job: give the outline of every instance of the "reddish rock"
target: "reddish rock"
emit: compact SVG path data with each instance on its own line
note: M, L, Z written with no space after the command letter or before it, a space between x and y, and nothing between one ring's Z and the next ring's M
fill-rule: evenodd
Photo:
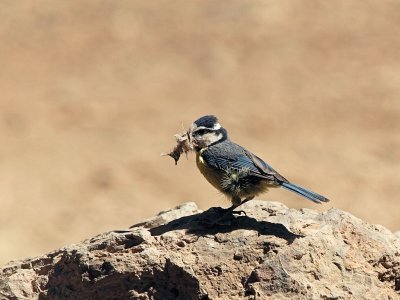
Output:
M275 202L250 201L242 207L246 214L219 221L217 226L212 224L220 213L218 209L211 209L205 212L199 211L194 203L186 203L174 209L163 212L153 218L133 226L129 229L104 233L78 244L66 247L35 258L11 262L0 270L0 299L239 299L400 299L400 239L382 226L368 224L348 213L335 209L322 213L307 209L295 210Z

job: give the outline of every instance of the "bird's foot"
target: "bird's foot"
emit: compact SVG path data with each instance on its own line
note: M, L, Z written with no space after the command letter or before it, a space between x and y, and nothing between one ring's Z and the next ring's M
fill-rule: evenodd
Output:
M243 210L237 210L239 211L234 210L230 212L232 213L230 214L235 215L239 215L239 217L242 213L246 216L247 216L246 212Z
M233 220L234 220L238 217L235 216L240 216L242 213L247 216L246 212L242 210L240 210L236 211L237 206L232 206L228 208L215 207L211 208L213 213L214 218L213 219L209 216L201 221L207 227L222 226L231 225Z

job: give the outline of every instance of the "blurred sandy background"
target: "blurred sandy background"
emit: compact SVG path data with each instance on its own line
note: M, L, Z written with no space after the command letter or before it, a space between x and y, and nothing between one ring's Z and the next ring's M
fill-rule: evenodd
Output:
M382 224L393 230L400 229L398 202L400 193L400 1L395 1L128 1L1 1L0 18L0 262L39 254L108 230L125 228L164 209L189 201L195 201L202 209L230 204L210 186L196 169L193 155L174 166L172 159L159 156L174 146L174 134L203 114L216 114L233 139L262 157L289 179L332 198L328 205L318 206L284 190L273 190L261 199L280 201L294 208L307 207L324 210L334 207L346 210L370 222Z

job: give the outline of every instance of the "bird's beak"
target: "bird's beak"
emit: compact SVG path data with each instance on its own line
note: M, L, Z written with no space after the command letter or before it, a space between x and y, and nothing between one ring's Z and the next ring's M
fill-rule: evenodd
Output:
M189 143L191 140L190 136L191 137L189 130L188 132L187 130L186 134L188 138Z

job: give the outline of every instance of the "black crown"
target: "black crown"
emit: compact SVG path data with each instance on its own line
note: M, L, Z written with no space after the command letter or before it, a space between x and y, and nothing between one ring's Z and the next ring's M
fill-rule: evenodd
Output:
M218 123L218 118L213 115L207 115L198 119L194 122L198 127L201 126L203 126L207 128L211 128L214 127L215 124Z

